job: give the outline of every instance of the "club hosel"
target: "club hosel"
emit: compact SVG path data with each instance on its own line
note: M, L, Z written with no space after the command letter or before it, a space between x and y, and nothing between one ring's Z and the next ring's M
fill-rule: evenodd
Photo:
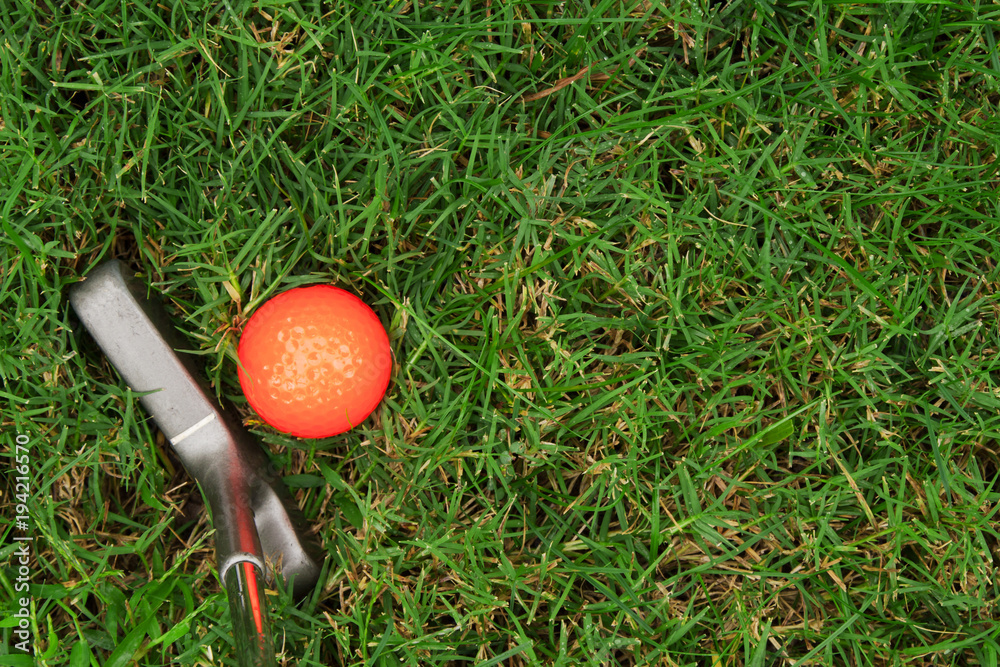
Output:
M219 415L173 445L184 466L197 481L208 499L216 531L217 563L221 578L233 563L248 560L257 563L270 580L277 572L298 599L312 590L319 576L321 558L301 527L304 523L293 500L281 482L273 465L247 432L228 415ZM278 562L266 562L266 554L276 555Z
M233 487L223 484L213 486L203 485L208 499L215 529L215 542L217 565L220 580L225 586L227 572L232 566L242 562L251 562L264 574L268 573L263 552L250 503L238 497L232 497Z
M261 486L257 473L267 458L252 449L239 446L222 420L214 416L197 430L173 445L184 466L196 480L208 501L215 530L216 553L220 579L224 580L226 572L235 562L251 561L265 573L265 559L255 521L256 488Z

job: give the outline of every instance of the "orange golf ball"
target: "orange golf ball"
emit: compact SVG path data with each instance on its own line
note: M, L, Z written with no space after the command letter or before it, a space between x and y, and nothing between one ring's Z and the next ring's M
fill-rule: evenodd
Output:
M370 415L384 395L390 379L391 353L387 334L376 314L359 297L329 284L290 289L267 301L250 318L243 330L238 347L240 385L251 406L263 420L278 430L301 438L322 438L336 435L355 427Z

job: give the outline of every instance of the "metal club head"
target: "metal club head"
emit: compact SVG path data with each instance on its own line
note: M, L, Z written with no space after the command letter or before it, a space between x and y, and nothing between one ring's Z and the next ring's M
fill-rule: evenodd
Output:
M135 391L146 393L139 400L169 440L188 473L197 481L208 501L216 533L216 553L220 579L225 583L232 567L245 562L281 577L298 599L312 590L319 578L322 558L314 540L304 531L300 513L262 447L242 426L231 407L224 411L206 387L191 357L176 351L185 345L162 308L145 297L145 287L137 283L123 263L113 260L99 266L71 291L70 301L79 318L127 384Z

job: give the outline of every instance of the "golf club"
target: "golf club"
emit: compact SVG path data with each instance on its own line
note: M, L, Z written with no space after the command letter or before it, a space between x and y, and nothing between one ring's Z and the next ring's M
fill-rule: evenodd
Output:
M145 297L146 287L135 280L124 264L114 259L99 266L70 291L70 301L79 319L132 390L144 394L139 398L206 497L214 525L218 572L229 598L240 665L274 665L275 661L262 576L280 576L298 599L312 590L319 579L322 560L319 548L303 529L301 514L260 444L244 429L232 407L223 410L207 388L191 356L176 352L185 345L164 310Z

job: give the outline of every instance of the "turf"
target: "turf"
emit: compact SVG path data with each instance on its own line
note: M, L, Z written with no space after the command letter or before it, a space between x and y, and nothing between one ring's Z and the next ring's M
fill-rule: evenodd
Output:
M168 308L214 387L268 446L329 553L323 584L300 606L276 588L269 597L282 665L860 665L997 665L1000 397L999 7L977 2L566 2L90 2L0 0L0 262L0 355L5 453L18 433L30 439L33 661L12 651L11 607L3 611L0 665L235 665L227 602L216 578L210 526L200 496L138 403L70 312L65 292L103 258L123 258ZM396 361L388 394L372 418L349 434L314 443L281 436L256 419L238 390L235 349L242 323L265 299L292 286L330 282L364 296L388 327ZM0 582L6 600L16 600L15 524L6 522ZM5 466L4 520L17 514L12 466Z

